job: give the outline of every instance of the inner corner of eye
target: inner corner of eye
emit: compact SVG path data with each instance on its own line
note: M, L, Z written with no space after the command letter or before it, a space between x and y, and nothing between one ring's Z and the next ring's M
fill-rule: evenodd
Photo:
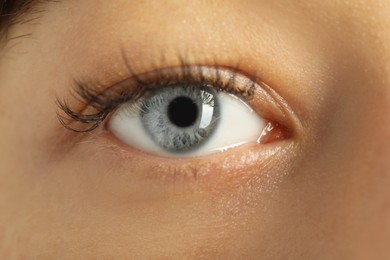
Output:
M269 144L269 143L281 140L287 139L291 137L291 131L286 127L276 122L270 121L269 120L263 129L257 143L264 144Z
M109 119L108 128L115 137L128 146L150 153L163 156L200 156L219 152L248 143L257 143L261 137L267 142L271 142L273 137L269 134L275 130L262 118L242 99L235 95L224 92L220 92L208 87L190 87L183 85L177 84L173 86L155 89L143 98L133 103L125 104L119 107Z

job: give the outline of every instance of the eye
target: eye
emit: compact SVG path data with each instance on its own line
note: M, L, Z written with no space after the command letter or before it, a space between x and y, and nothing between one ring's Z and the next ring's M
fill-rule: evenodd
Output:
M265 120L259 117L243 99L233 94L215 90L211 85L193 84L176 84L159 88L154 90L147 91L144 96L136 102L121 105L108 120L108 128L120 141L135 148L154 154L166 156L200 156L218 152L250 142L257 142L266 124Z
M57 101L64 114L59 113L58 118L64 127L75 132L85 133L95 131L104 122L105 130L103 136L111 136L121 143L141 151L163 157L196 157L224 151L228 149L247 144L265 144L290 138L291 134L291 127L295 121L287 112L291 111L282 98L266 84L250 78L236 70L218 66L203 66L199 65L189 66L184 64L179 67L167 67L143 73L135 74L129 65L130 77L110 86L97 82L76 82L76 90L77 102L81 101L79 109L75 110L65 101Z

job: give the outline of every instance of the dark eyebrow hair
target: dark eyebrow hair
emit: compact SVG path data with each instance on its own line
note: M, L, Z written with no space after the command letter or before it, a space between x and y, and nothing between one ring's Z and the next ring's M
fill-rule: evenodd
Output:
M0 40L3 40L10 26L17 24L20 22L27 22L19 20L23 15L28 14L34 11L34 7L45 2L57 2L57 0L0 0Z

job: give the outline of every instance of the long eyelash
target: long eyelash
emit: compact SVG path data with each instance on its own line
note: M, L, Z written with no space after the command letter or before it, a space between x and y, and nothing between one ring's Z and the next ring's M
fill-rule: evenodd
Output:
M234 89L237 74L236 70L232 69L232 74L226 83L221 76L221 67L214 66L215 74L215 78L209 80L204 74L204 68L201 66L188 66L182 57L180 60L181 65L180 70L170 73L172 69L157 69L151 73L153 80L148 79L144 79L138 74L134 73L132 68L124 53L122 53L123 58L129 74L128 78L135 83L135 86L125 86L118 84L108 88L100 84L87 84L75 81L74 98L84 104L83 109L77 112L73 110L69 104L64 100L57 100L57 103L62 112L57 114L60 122L66 129L76 132L90 132L97 128L113 110L122 104L129 102L135 102L140 98L149 90L157 88L160 86L166 86L174 84L184 84L193 83L213 87L220 91L236 94L246 97L253 95L255 83L246 90L240 90ZM101 93L97 89L104 89ZM192 68L195 67L195 73Z
M62 125L68 129L75 132L89 132L97 128L108 115L112 111L118 106L126 102L136 100L143 95L145 88L140 86L125 95L114 97L109 95L105 95L105 92L99 93L92 87L77 81L74 95L77 99L85 104L84 108L80 112L76 112L70 108L69 104L65 101L57 100L57 104L66 116L57 113L58 117ZM75 122L79 124L87 125L86 129L79 129L71 125ZM85 113L89 108L97 112L94 113Z

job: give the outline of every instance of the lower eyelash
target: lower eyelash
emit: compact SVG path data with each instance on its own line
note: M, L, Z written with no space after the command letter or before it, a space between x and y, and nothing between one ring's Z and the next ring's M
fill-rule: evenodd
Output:
M76 132L90 132L97 128L113 110L122 104L129 102L134 103L146 94L147 92L156 88L178 84L185 86L187 84L194 84L207 87L212 87L219 91L227 92L248 99L253 95L256 81L247 79L250 84L243 87L237 87L237 77L244 77L238 73L236 69L228 69L217 66L185 65L183 61L181 67L169 67L162 69L157 69L147 73L137 74L133 73L129 65L129 75L128 79L109 87L96 83L88 83L76 82L74 97L83 104L83 109L76 111L65 101L61 100L57 100L58 105L62 112L57 114L62 125L69 130ZM104 91L97 91L102 88Z

